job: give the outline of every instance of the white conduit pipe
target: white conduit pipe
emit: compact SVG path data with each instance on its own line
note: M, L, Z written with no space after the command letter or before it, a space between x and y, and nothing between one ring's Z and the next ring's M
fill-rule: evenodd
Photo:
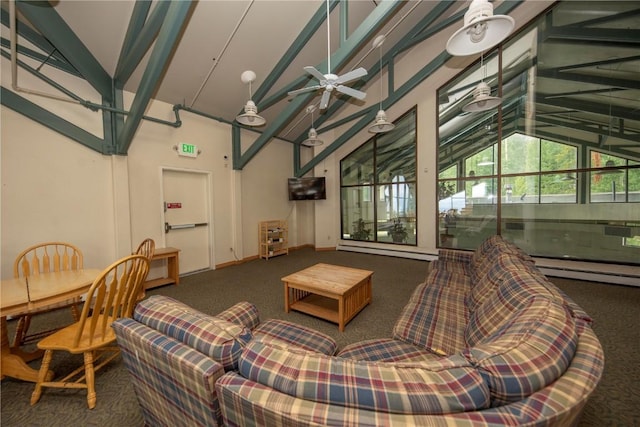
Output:
M21 88L18 85L18 75L17 52L17 23L15 5L15 0L10 0L9 4L10 12L10 39L11 61L11 68L12 88L15 92L19 92L41 96L56 100L77 104L81 104L80 102L74 99L58 96L44 92Z
M236 25L234 29L228 38L217 58L214 58L214 62L205 78L189 106L189 108L192 108L205 86L213 72L219 63L222 57L240 26L247 14L255 0L251 0Z

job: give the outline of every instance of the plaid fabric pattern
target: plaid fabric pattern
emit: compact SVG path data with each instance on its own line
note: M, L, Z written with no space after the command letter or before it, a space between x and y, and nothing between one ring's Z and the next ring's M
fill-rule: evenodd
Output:
M389 364L354 361L253 341L244 350L239 360L238 373L244 377L289 395L312 401L381 412L408 414L438 414L462 412L487 407L489 402L488 390L478 371L470 366L464 358L456 355L427 364Z
M506 316L493 310L499 328L490 332L480 341L462 352L470 362L479 369L489 385L492 397L492 406L499 406L520 400L543 388L560 377L569 365L576 349L577 338L573 320L562 306L549 298L536 296L531 298L525 303L519 304L519 309ZM490 310L486 311L485 322L493 323Z
M469 317L464 303L465 293L464 288L428 285L419 288L421 299L412 298L403 309L393 328L393 338L410 343L437 354L452 354L465 347L465 340L464 333Z
M448 249L439 249L438 254L438 259L430 262L428 270L430 272L434 270L443 270L458 273L465 276L470 276L471 272L471 268L472 252Z
M245 326L247 329L252 330L260 323L259 313L256 306L249 302L244 301L238 303L218 314L215 317L226 320L230 322Z
M134 319L160 332L178 340L212 358L222 364L226 370L235 370L237 366L237 360L243 348L252 338L251 331L240 325L202 313L174 299L159 295L155 295L138 303L134 312Z
M334 339L327 335L315 330L283 320L271 319L264 322L253 331L254 339L262 342L293 346L309 351L318 352L327 355L334 355L337 349L337 344Z
M199 352L181 343L131 319L124 318L115 321L113 325L124 363L133 380L132 382L146 425L153 426L183 427L222 425L222 418L214 385L216 380L225 373L222 366Z
M426 350L406 342L390 338L376 339L362 341L346 346L339 352L337 356L347 359L361 361L394 362L414 363L425 362L430 362L436 359L440 359L442 356Z
M514 271L525 270L528 268L517 257L511 254L498 252L493 257L478 265L477 269L474 269L474 273L471 278L472 284L471 290L467 295L465 302L469 310L473 311L482 304L487 297L493 294L505 275Z
M459 271L443 269L434 269L428 274L426 283L428 287L439 287L458 288L466 293L471 290L472 284L470 276L460 273ZM423 297L415 291L414 292L411 299L420 299Z

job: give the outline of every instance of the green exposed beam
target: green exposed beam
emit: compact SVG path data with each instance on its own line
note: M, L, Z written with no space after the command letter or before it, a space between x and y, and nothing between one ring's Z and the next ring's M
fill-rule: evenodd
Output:
M74 140L87 147L102 154L112 154L109 146L105 144L103 140L71 123L9 90L2 87L0 89L0 100L3 105L63 135L68 138Z
M116 69L114 78L117 87L122 88L128 80L152 44L166 16L170 3L166 1L157 3L157 4L148 20L142 29L139 24L144 22L145 15L142 7L138 7L139 4L144 4L147 2L136 2L136 6L133 13Z
M26 57L34 59L34 60L52 67L68 73L77 77L81 77L77 70L67 63L57 59L52 55L45 55L41 53L20 45L18 45L17 48L18 55L22 55ZM10 50L11 47L10 40L1 37L0 42L3 48Z
M383 26L386 21L398 8L402 7L402 3L390 0L386 1L382 1L353 33L349 38L331 57L331 62L334 66L334 69L338 69L346 63L351 56L354 49L360 48L365 43ZM241 155L240 168L244 167L290 119L293 115L303 107L315 95L312 93L305 95L299 95L295 97L278 117L271 123L268 126L257 140ZM327 68L326 59L317 68L322 71Z
M118 154L126 154L145 111L159 82L171 53L178 40L192 4L192 0L171 2L164 22L161 28L153 50L146 68L142 77L140 86L137 91L131 107L130 114L119 133L117 138Z
M33 75L39 78L57 90L63 93L80 104L82 105L83 99L69 90L65 88L53 80L24 62L18 59L16 62L18 66L19 66ZM11 54L3 50L0 53L1 55L11 61Z
M582 43L587 43L591 44L596 43L603 45L613 45L617 46L624 45L636 46L640 45L640 30L635 29L587 28L572 26L570 27L554 27L547 30L545 34L547 40L558 39L564 41L570 40Z
M98 92L104 98L111 102L112 93L111 91L112 79L87 48L49 3L44 1L17 1L16 5L21 13L33 24L80 73Z
M287 96L287 92L298 87L309 80L308 76L303 75L291 83L263 102L261 102L265 96L274 85L291 63L303 49L322 24L326 19L326 11L324 6L318 9L311 19L305 26L296 39L260 86L255 92L253 96L254 100L263 110L272 106ZM339 0L331 0L329 6L331 11L339 2Z
M44 52L51 53L53 58L61 62L67 62L63 55L44 37L31 28L30 26L18 21L16 26L17 34ZM8 28L11 27L9 11L8 13L5 9L0 9L2 24Z
M135 2L131 17L130 18L128 28L121 48L120 57L124 57L130 53L132 48L136 41L136 37L143 29L150 9L152 4L151 0L139 0Z

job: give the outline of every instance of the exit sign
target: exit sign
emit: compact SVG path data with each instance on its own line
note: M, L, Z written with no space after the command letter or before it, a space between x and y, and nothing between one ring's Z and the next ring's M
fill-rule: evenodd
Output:
M196 158L199 154L197 146L194 144L183 143L179 143L178 146L178 153L180 156L184 156Z

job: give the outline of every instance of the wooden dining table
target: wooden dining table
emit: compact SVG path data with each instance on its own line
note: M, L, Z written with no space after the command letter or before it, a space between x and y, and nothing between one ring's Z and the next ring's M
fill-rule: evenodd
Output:
M41 352L28 353L17 347L11 347L8 339L7 316L19 316L45 307L60 302L80 296L87 292L93 282L102 272L98 269L81 269L37 274L28 277L28 287L26 277L0 280L0 328L1 340L0 379L6 376L22 380L35 382L39 372L31 367L26 363L41 356ZM53 372L49 372L47 381L53 378Z

